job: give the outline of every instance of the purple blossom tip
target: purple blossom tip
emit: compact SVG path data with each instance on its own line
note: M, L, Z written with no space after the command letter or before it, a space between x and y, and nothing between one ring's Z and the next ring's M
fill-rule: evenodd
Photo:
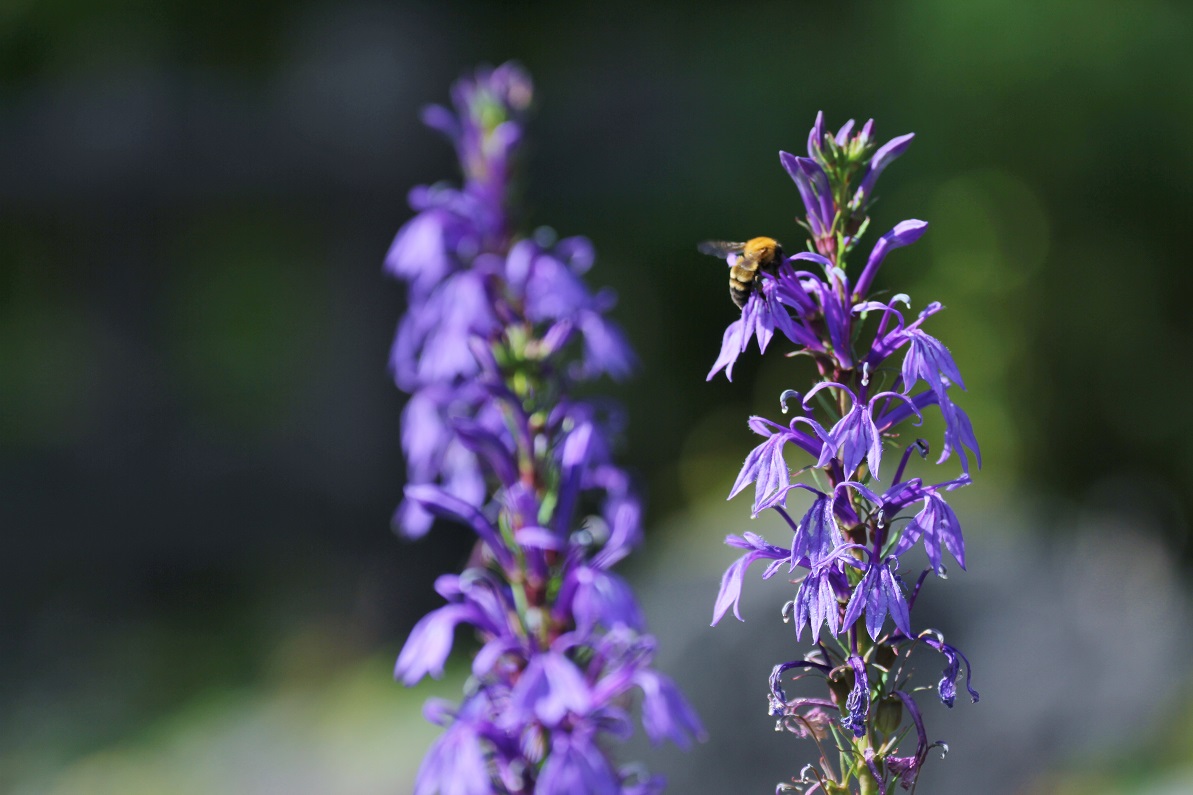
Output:
M893 250L916 242L928 228L927 222L915 219L909 219L901 222L881 237L872 250L865 267L858 279L853 292L855 300L862 300L867 294L871 284L887 254Z
M844 146L849 139L849 136L856 122L854 119L850 119L840 127L837 132L834 139L837 146Z
M914 132L893 138L877 150L872 157L855 195L855 202L860 203L868 202L872 197L874 186L878 178L888 165L904 153L914 138Z
M822 167L815 159L796 156L784 151L780 151L780 162L796 184L807 213L808 222L814 236L818 237L826 233L831 227L835 213L829 179Z
M815 121L809 133L807 144L808 152L809 158L816 158L823 143L825 133L824 124L824 115L823 111L818 111Z

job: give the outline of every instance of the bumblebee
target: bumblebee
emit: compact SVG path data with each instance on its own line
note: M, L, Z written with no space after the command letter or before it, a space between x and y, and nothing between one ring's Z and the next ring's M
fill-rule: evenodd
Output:
M735 263L730 269L729 283L731 298L737 307L743 308L757 283L756 278L759 271L772 273L785 258L780 245L774 238L765 237L755 237L745 242L705 241L699 244L697 248L702 253L723 258L734 252L739 255Z

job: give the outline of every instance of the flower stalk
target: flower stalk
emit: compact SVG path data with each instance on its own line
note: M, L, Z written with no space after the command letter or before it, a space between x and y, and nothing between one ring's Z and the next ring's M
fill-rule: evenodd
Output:
M748 427L764 439L747 457L729 498L754 485L753 517L765 510L778 511L793 533L785 546L775 546L754 533L728 536L726 544L747 551L726 570L714 608L714 625L731 609L740 621L739 602L746 569L757 560L769 561L762 579L786 572L798 590L782 612L800 640L807 629L814 647L802 659L776 665L770 681L770 713L786 731L815 738L821 759L776 791L878 794L915 785L930 747L914 695L926 688L910 685L908 659L922 648L943 656L946 667L936 689L941 702L952 707L962 663L967 691L976 703L967 659L934 629L914 629L910 612L929 572L945 577L945 551L964 569L966 564L961 527L945 495L970 483L970 455L980 468L980 451L968 416L953 400L965 385L948 348L921 328L942 306L930 302L908 323L909 297L901 294L880 300L872 284L890 252L918 241L928 224L906 219L878 239L859 273L846 261L869 226L868 212L878 176L910 146L911 133L877 145L872 120L855 133L852 119L833 135L820 113L809 136L807 157L780 152L780 162L795 183L805 211L799 222L809 234L807 249L762 270L738 320L730 324L709 380L723 369L727 377L753 337L764 354L777 331L814 363L819 380L803 392L790 388L779 397L783 414L795 414L787 423L751 416ZM906 423L920 424L932 406L944 417L944 437L937 465L955 456L962 472L946 480L907 475L913 452L926 459L930 446L920 438L907 443ZM823 681L829 698L787 697L783 679ZM899 572L906 554L922 546L930 565L909 585ZM797 520L787 511L787 496L798 488L812 495L812 506ZM798 473L808 473L811 482L794 482L787 451L802 458Z
M425 715L445 730L426 755L417 777L414 795L560 795L583 792L605 795L646 795L662 790L662 778L613 761L608 743L632 733L631 706L640 701L641 721L651 741L669 740L686 748L704 729L672 680L651 667L655 647L630 586L610 569L641 541L641 509L631 476L612 460L621 410L612 402L580 400L572 395L576 383L603 375L628 376L635 358L620 330L605 316L615 302L607 290L593 294L580 278L593 262L592 244L580 237L558 239L547 229L525 238L517 233L514 187L533 84L519 66L507 64L458 81L453 90L454 108L429 107L423 119L453 141L464 176L463 186L416 187L409 198L416 214L397 232L385 268L408 285L408 307L394 342L390 365L399 387L410 394L401 425L408 480L394 525L407 538L422 537L437 517L471 528L478 538L466 570L438 578L435 588L447 603L417 622L398 658L394 676L408 686L442 673L458 625L468 625L481 641L461 703L428 702Z

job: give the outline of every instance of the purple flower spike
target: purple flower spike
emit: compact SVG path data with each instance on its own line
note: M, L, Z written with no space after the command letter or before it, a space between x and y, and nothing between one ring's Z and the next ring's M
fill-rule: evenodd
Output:
M614 438L624 421L615 404L574 398L576 384L602 375L626 377L637 361L620 329L606 316L616 302L611 290L592 291L582 277L594 262L591 244L582 238L518 237L511 186L525 137L523 126L533 87L522 69L509 64L479 71L453 86L451 108L433 106L423 119L452 140L465 178L462 187L415 188L409 198L416 215L400 229L386 259L386 271L407 283L407 313L400 322L390 356L395 381L411 395L401 421L408 480L395 520L402 535L417 539L439 518L465 524L478 538L467 571L438 578L435 588L448 603L417 622L396 663L395 676L407 686L442 673L458 627L466 624L479 640L468 691L457 708L431 704L425 716L446 729L427 754L415 784L416 795L481 795L485 793L656 795L661 778L614 768L607 745L632 735L633 689L642 688L640 720L652 741L669 740L686 747L703 733L697 718L672 681L651 669L655 646L629 584L609 569L642 540L641 513L635 480L613 461ZM780 307L773 282L745 316L738 354L752 335L764 350L776 330L794 335L795 324ZM792 440L809 447L813 440L792 430ZM599 515L580 520L581 506Z
M755 415L748 426L764 439L749 453L730 492L732 498L754 483L751 516L773 508L792 531L789 552L752 533L727 537L727 544L745 551L724 573L714 608L714 624L731 609L737 617L746 569L757 560L767 561L761 580L790 572L799 589L782 610L800 640L806 627L816 647L803 658L774 667L768 689L768 711L779 729L801 738L814 737L821 759L775 791L892 793L895 785L914 787L929 747L921 713L911 694L927 688L910 684L914 665L908 658L922 642L945 655L947 666L937 687L942 701L952 706L962 663L970 693L968 661L929 628L913 635L911 612L931 570L943 576L945 550L965 569L965 544L957 517L945 500L946 493L969 483L970 456L982 463L970 418L953 400L966 388L951 351L925 329L942 305L932 301L910 319L911 298L897 291L877 301L870 290L890 251L916 242L928 228L924 220L904 220L879 239L860 270L846 262L868 227L875 185L882 172L905 152L914 135L899 136L876 148L872 118L858 129L852 118L832 133L819 113L807 140L807 158L780 151L780 163L795 183L806 217L797 220L810 234L781 264L764 269L741 317L725 331L721 354L709 377L723 369L728 373L753 336L762 354L788 340L818 374L817 381L784 390L779 399L784 415L795 405L795 418L785 425ZM944 422L944 438L937 465L958 453L962 474L944 482L909 471L931 466L928 443L907 432L936 406ZM783 673L797 669L796 679L827 679L828 697L798 695L788 700L780 683ZM930 565L907 590L898 575L900 558L922 540ZM794 488L812 493L811 506L797 520L787 513L787 498ZM813 462L794 470L787 464L788 441L807 453ZM918 738L914 756L898 755L909 717ZM887 441L904 450L896 465L879 472ZM826 710L839 709L846 732L834 731ZM909 466L914 451L925 463Z

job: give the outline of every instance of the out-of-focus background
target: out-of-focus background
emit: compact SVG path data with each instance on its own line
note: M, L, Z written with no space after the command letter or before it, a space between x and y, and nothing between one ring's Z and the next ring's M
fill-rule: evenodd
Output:
M663 646L659 664L685 684L712 737L688 756L636 747L683 792L768 792L811 757L797 740L772 732L763 693L769 666L798 652L777 608L790 596L782 582L748 583L744 623L707 627L730 532L783 533L724 498L749 447L748 413L776 414L789 360L747 354L734 381L703 382L733 312L720 265L694 252L696 240L769 234L799 246L798 195L777 161L778 149L800 150L818 108L834 128L851 116L877 118L880 137L916 131L916 143L881 179L872 237L908 216L931 222L923 241L888 258L881 284L948 307L930 326L951 348L970 389L962 399L982 443L986 467L955 502L968 538L970 570L930 584L922 616L970 654L982 702L928 711L929 731L953 750L927 766L920 793L1178 793L1193 791L1193 690L1188 533L1193 490L1188 229L1193 207L1193 6L1170 2L870 2L853 4L679 3L484 4L479 2L6 0L0 12L0 792L11 793L405 793L433 732L418 713L425 697L458 693L464 670L408 692L390 680L392 660L414 621L434 605L433 576L462 565L467 533L444 526L416 545L397 540L388 524L404 483L397 424L403 399L386 377L385 357L404 297L380 270L411 185L455 177L449 146L417 122L418 111L477 63L520 59L538 83L527 196L531 223L593 238L600 256L589 279L621 293L617 315L643 359L637 379L609 389L630 407L625 456L649 491L647 546L626 566Z

